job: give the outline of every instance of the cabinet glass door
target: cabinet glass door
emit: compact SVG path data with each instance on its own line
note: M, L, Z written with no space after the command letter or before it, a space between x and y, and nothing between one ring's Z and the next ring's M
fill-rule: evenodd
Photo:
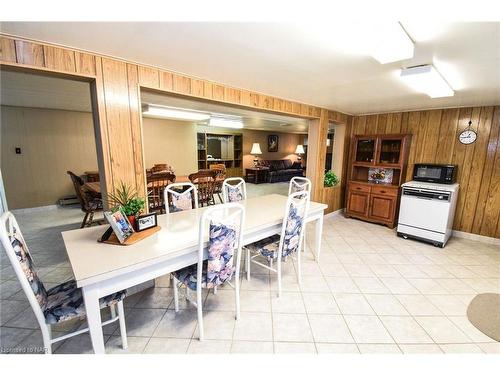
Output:
M374 159L376 142L375 139L358 139L356 147L356 162L365 163L373 163Z
M402 141L401 139L382 139L380 145L379 164L399 164L401 155Z

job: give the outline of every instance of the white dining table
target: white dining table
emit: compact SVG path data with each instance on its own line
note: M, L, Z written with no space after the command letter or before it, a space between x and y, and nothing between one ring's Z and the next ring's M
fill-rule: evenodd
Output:
M198 231L200 218L206 207L158 216L158 224L162 230L132 245L120 246L110 244L98 243L97 239L103 234L106 226L99 226L62 232L62 236L77 285L81 288L85 304L90 335L94 353L105 353L99 302L100 298L113 293L151 280L197 262L198 258ZM284 216L287 196L272 194L248 199L240 202L245 206L245 222L243 230L243 246L280 232ZM324 211L328 205L310 201L306 223L315 222L315 244L313 253L317 262L320 255Z

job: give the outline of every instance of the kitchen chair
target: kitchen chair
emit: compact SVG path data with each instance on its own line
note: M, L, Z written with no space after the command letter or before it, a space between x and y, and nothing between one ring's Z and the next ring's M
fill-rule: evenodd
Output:
M289 190L288 195L297 192L306 190L309 194L310 195L311 193L312 185L311 181L307 178L303 177L293 177L290 181L289 186ZM305 221L303 227L304 225L303 232L304 230L303 239L303 244L302 251L305 252L307 247L306 240L306 223Z
M229 203L210 208L205 211L200 219L199 232L198 263L173 272L174 303L175 311L179 312L179 305L178 286L186 286L186 297L188 301L196 305L198 316L199 337L200 341L204 338L202 306L202 289L213 289L215 295L218 286L227 283L235 289L236 320L240 318L239 282L242 242L242 229L244 224L245 208L237 203ZM196 291L197 298L195 303L189 299L188 290ZM230 281L234 274L234 287ZM206 252L209 259L204 260ZM207 237L208 229L208 245L205 241Z
M237 202L246 199L246 184L243 178L237 177L229 178L224 180L222 187L224 203Z
M214 196L215 186L215 181L217 173L215 170L206 169L202 169L195 173L189 175L188 177L191 182L192 183L197 185L198 199L198 203L203 207L204 204L208 205L215 204Z
M165 207L164 194L164 190L167 186L175 181L175 175L168 172L163 172L159 173L155 173L148 176L147 177L148 202L149 210L150 212L155 211L159 211L160 213L164 213Z
M82 178L70 171L67 171L67 173L70 177L72 181L75 191L75 193L80 204L81 208L85 215L81 224L81 228L84 228L86 226L91 226L94 222L93 218L96 211L99 211L103 209L102 200L100 195L93 194L85 189L84 186L85 183Z
M169 213L182 211L189 210L194 208L198 208L198 196L196 187L191 183L185 182L187 183L174 183L169 185L165 188L164 193L165 210L167 214Z
M220 163L222 164L210 164L209 169L217 171L216 172L215 181L214 194L218 194L217 195L221 203L224 203L222 198L221 196L222 192L222 188L223 182L226 176L226 168L225 164Z
M35 269L33 259L25 242L15 217L9 212L5 212L0 219L0 239L25 294L34 312L42 333L43 341L46 352L50 354L52 350L52 344L88 331L88 327L56 338L52 338L51 327L56 324L76 318L81 318L85 316L86 312L81 289L77 287L75 280L65 282L53 288L46 290ZM126 295L126 291L120 291L99 299L100 309L110 307L112 318L102 323L103 326L119 320L122 344L124 350L128 345L127 341L123 301ZM115 305L118 307L118 315L116 315Z
M278 274L278 297L281 296L281 261L294 253L297 253L297 279L300 286L301 282L300 248L302 244L303 228L304 221L307 215L309 199L309 192L305 191L293 193L287 199L281 234L276 234L245 246L246 251L246 267L247 279L250 280L251 262ZM254 259L261 256L267 258L268 265L262 263ZM276 261L277 267L273 269L273 261Z

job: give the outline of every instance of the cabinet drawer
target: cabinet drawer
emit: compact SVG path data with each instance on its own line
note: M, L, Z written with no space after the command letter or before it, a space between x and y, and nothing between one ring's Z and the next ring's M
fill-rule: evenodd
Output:
M391 196L398 196L398 193L399 189L394 187L377 186L373 186L371 191L373 194L377 194Z
M349 190L354 191L370 193L371 187L366 185L354 183L349 183Z

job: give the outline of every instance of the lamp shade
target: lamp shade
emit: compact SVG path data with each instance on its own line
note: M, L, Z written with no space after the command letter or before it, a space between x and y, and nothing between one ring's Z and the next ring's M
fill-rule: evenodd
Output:
M252 148L250 152L250 154L255 155L261 155L262 153L259 143L253 143Z
M299 144L300 145L297 145L295 152L295 154L305 154L305 149L304 151L303 145Z

